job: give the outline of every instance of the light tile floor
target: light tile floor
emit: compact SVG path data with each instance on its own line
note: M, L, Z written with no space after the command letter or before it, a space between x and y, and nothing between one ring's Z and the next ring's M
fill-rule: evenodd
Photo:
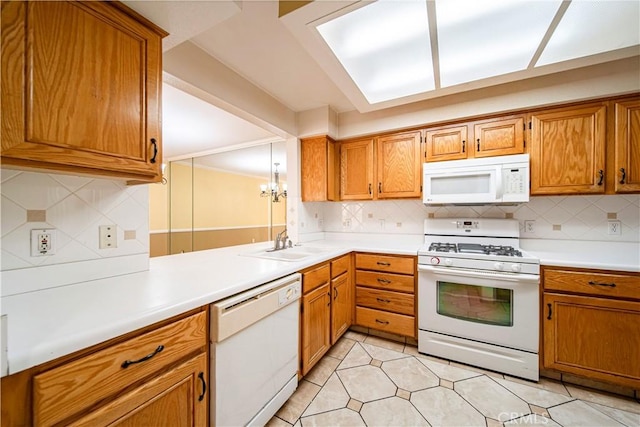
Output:
M568 426L621 426L640 427L640 403L633 399L582 388L543 378L537 383L508 376L419 354L416 347L352 331L348 331L318 364L301 380L295 393L268 423L268 427L345 426L482 426L490 427L523 425Z

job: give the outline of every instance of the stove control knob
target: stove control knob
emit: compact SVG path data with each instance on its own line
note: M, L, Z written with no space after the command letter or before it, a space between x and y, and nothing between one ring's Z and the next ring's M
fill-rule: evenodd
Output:
M520 272L521 270L521 265L519 264L512 264L511 266L511 270L514 272Z
M447 257L444 261L445 265L448 266L452 266L453 264L453 260L448 258Z
M430 262L432 265L436 265L440 264L440 259L437 257L431 257Z
M502 262L496 262L494 265L494 269L497 270L503 270L504 266L504 263Z

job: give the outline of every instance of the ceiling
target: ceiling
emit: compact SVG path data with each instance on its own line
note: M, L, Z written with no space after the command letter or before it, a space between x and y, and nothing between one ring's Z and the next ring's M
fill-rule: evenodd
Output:
M243 0L175 1L123 1L128 5L169 32L163 43L165 53L182 42L190 41L294 112L328 106L337 113L355 110L367 112L465 91L619 59L640 54L640 14L637 0L606 1L609 19L618 24L618 29L627 28L636 38L632 45L607 47L595 54L587 53L575 59L559 58L560 62L462 83L372 104L368 102L315 28L319 24L371 3L367 1L314 1L278 19L278 0L247 1ZM163 99L163 141L166 158L182 158L192 153L223 151L231 147L281 139L265 129L213 105L202 98L190 95L165 83ZM600 27L597 23L588 22L573 26L573 38L585 46L599 45L599 36L588 29ZM535 1L509 0L522 5L519 21L505 27L516 31L527 26L528 8L535 7ZM483 27L483 22L465 22L467 28ZM546 26L558 26L558 14ZM541 31L549 44L549 30L545 27ZM431 17L430 28L437 26ZM567 10L568 2L561 6Z

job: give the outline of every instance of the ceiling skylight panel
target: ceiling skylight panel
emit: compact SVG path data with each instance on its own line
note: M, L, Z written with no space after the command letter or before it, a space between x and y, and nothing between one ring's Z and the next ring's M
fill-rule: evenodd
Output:
M323 38L369 103L381 102L435 89L429 38L426 4L425 0L406 0L402 1L380 0L316 27Z
M560 0L537 1L525 0L492 0L488 2L469 0L436 0L436 12L439 53L439 65L441 86L446 87L523 70L527 68L543 38L561 3Z
M636 0L614 1L573 0L564 15L558 26L551 37L536 66L544 65L587 56L632 46L640 45L640 3Z

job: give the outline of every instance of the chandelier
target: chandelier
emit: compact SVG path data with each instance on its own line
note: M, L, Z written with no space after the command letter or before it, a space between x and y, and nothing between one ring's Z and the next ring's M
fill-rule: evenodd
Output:
M272 202L276 203L280 203L280 198L287 198L287 193L286 184L283 184L283 190L284 191L280 192L280 188L278 167L281 163L274 163L275 167L274 176L274 182L269 184L264 184L260 185L261 192L260 195L262 197L267 197L271 196Z

